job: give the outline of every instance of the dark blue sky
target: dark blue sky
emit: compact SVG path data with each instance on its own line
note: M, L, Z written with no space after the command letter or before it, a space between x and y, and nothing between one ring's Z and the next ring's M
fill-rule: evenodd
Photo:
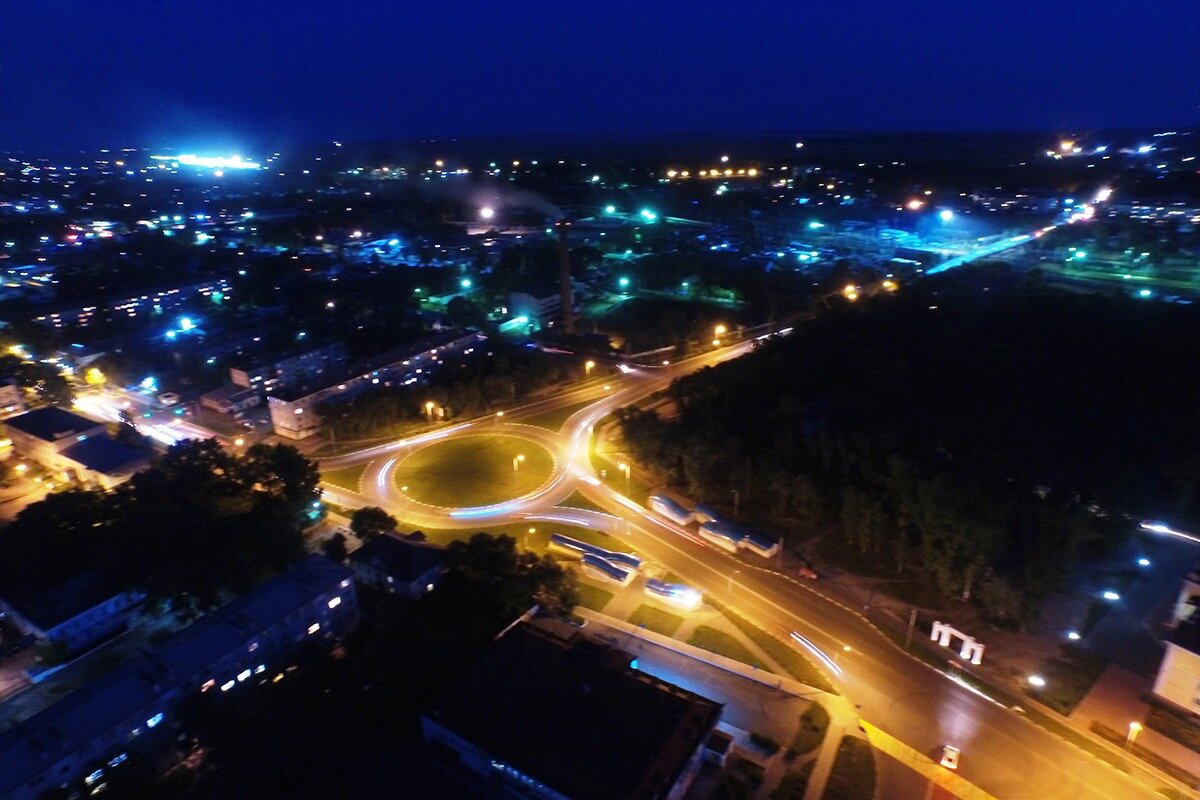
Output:
M503 133L738 131L849 129L1069 129L1188 126L1200 123L1200 5L1197 0L831 0L649 1L539 0L424 0L143 2L139 0L5 0L0 3L0 149L139 145L260 147L298 141Z

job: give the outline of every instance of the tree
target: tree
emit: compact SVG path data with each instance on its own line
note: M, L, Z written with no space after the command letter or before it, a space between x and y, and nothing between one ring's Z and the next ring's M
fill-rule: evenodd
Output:
M396 531L398 524L397 520L381 508L372 506L355 509L351 517L350 528L353 534L360 540L367 540L383 533Z
M444 593L451 592L446 587L461 586L464 592L477 597L499 619L512 619L536 603L547 612L561 614L570 612L579 600L576 574L562 567L550 557L518 550L515 539L506 535L495 536L478 532L466 541L458 540L451 543L447 552L447 572L443 584Z
M346 536L340 532L336 532L322 543L322 551L326 556L335 561L341 563L347 558Z

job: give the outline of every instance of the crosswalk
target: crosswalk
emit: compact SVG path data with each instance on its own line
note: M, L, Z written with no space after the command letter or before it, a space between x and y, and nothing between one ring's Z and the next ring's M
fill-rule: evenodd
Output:
M962 800L998 800L993 796L967 781L955 772L942 767L927 756L870 724L864 721L861 725L873 747L912 769L929 781L929 788L926 796L927 800L936 800L953 797Z

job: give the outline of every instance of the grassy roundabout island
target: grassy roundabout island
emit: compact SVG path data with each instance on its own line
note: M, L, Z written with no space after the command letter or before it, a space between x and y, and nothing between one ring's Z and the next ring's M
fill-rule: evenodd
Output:
M421 449L399 462L394 474L395 484L414 500L430 505L449 508L490 505L518 497L536 489L548 480L553 470L553 459L550 453L537 444L518 437L500 434L481 434L446 440Z

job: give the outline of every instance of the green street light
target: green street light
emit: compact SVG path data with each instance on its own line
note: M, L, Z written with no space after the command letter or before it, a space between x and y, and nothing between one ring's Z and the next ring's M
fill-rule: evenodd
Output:
M605 214L612 214L616 213L616 209L615 205L607 205L605 208Z
M618 279L618 284L620 288L624 289L628 287L630 283L630 278L623 276Z

